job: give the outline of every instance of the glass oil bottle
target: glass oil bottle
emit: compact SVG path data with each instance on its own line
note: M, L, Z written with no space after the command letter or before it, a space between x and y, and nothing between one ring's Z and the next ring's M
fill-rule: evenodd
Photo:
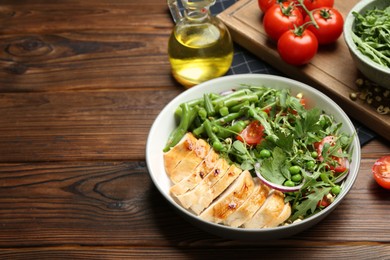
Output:
M176 24L169 39L168 48L168 53L174 78L185 87L188 88L210 79L224 75L230 67L233 59L233 44L228 30L223 23L211 15L209 9L215 2L215 0L181 0L184 10L184 16L180 11L177 0L168 0L168 4L174 20Z

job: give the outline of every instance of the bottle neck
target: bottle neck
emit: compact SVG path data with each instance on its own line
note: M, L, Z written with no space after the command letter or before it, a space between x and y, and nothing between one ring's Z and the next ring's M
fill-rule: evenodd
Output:
M189 9L184 11L184 14L185 18L191 21L196 22L202 22L210 18L210 13L209 9L204 7L205 8L199 9Z

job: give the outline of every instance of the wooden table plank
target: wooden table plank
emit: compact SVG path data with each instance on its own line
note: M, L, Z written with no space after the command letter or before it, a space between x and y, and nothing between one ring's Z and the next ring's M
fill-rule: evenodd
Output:
M172 30L173 23L168 14L166 3L161 1L148 1L141 6L137 2L121 1L72 1L53 2L41 1L20 1L16 4L12 1L2 1L0 19L0 92L23 92L62 91L127 89L132 88L152 88L172 85L169 62L167 56L167 40ZM154 75L148 80L144 80L144 75Z
M58 248L54 247L46 248L5 249L0 252L0 257L12 259L107 259L155 259L159 258L176 259L204 259L217 258L240 259L255 258L260 256L264 259L365 259L380 260L387 259L389 255L390 246L373 244L368 245L354 244L343 245L333 244L319 244L314 247L295 246L283 245L282 249L279 245L257 245L253 246L243 245L238 248L228 242L223 241L214 248L199 246L195 241L188 245L179 244L166 247L151 246L146 248L138 247L85 247L69 246ZM288 252L289 257L286 257L286 252Z
M4 247L15 247L19 246L30 247L44 245L57 246L67 244L74 244L86 246L100 245L111 246L139 246L143 245L168 246L175 243L190 244L195 242L200 245L207 246L210 239L220 242L224 240L207 233L188 223L166 202L151 182L144 162L104 162L37 163L7 164L0 164L0 245ZM337 209L318 225L293 237L279 241L261 242L266 244L295 245L296 240L305 241L305 246L315 246L322 243L334 243L338 241L352 245L362 245L368 241L372 243L390 243L390 228L384 215L390 211L390 198L387 191L379 187L373 180L370 170L376 158L390 152L390 145L377 144L375 153L371 154L363 148L364 155L358 177L354 187ZM233 240L231 244L244 245L258 244L258 241L242 242Z
M142 91L136 90L108 92L69 92L10 94L0 94L0 136L0 162L64 161L69 160L100 160L104 159L115 160L144 160L146 140L150 128L155 118L164 106L172 99L181 92L181 88L170 90L164 90L146 89Z

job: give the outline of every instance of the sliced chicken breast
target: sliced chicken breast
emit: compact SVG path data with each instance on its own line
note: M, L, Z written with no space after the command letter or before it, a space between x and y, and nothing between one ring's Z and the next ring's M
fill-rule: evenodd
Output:
M207 207L211 204L213 200L217 197L239 176L242 171L241 168L240 168L233 164L228 169L224 175L213 185L207 193L202 199L202 203L193 204L190 209L196 214L198 215Z
M215 200L206 210L200 214L200 218L204 219L204 220L216 223L221 223L241 206L247 198L251 195L254 190L255 185L252 177L249 171L243 171L237 179L230 185L228 189L223 192L220 197Z
M193 189L181 195L177 196L173 196L184 208L189 209L193 205L199 204L202 205L207 205L203 207L207 207L209 201L212 194L211 188L227 171L230 166L225 159L219 159L214 169Z
M286 221L291 216L291 208L289 203L284 203L284 194L278 191L271 189L265 185L257 178L253 179L249 171L243 171L236 165L231 165L210 147L210 146L204 139L196 139L191 133L187 133L177 145L164 154L165 169L169 177L174 184L170 190L171 195L185 208L190 210L205 220L216 223L221 223L232 227L257 228L275 227Z
M202 139L198 139L190 152L183 158L181 160L171 172L169 177L171 178L172 182L176 184L182 180L190 175L200 163L204 160L211 149L210 145L206 141Z
M244 223L242 227L249 228L262 228L266 227L275 219L280 215L283 210L285 205L284 200L284 194L273 189L271 193L268 197L260 209L256 212L252 218Z
M240 227L244 223L253 217L256 211L263 205L267 198L270 191L270 188L262 183L259 178L255 178L254 181L255 187L253 192L243 204L233 213L225 219L222 223L229 226L236 227Z
M285 203L283 209L280 214L265 226L264 226L265 228L276 227L283 223L290 217L291 213L291 207L289 203Z
M171 187L170 191L174 196L178 196L183 194L188 191L191 190L199 184L215 167L219 159L219 155L211 149L209 153L206 157L194 170L191 174L176 184Z
M187 156L194 148L197 141L197 140L193 134L189 133L187 133L180 141L178 144L171 148L168 152L164 153L164 163L166 172L169 177L171 177L174 168L179 164L181 160Z

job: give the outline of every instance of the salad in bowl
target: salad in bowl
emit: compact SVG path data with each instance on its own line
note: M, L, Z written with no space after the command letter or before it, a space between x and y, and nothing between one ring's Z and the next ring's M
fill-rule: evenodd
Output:
M252 75L228 76L206 82L186 91L171 102L157 118L151 130L147 146L147 161L152 180L166 198L189 220L212 233L233 238L280 238L297 233L320 221L336 207L351 188L356 178L360 161L360 145L353 126L349 119L338 105L322 93L300 82L278 76Z

